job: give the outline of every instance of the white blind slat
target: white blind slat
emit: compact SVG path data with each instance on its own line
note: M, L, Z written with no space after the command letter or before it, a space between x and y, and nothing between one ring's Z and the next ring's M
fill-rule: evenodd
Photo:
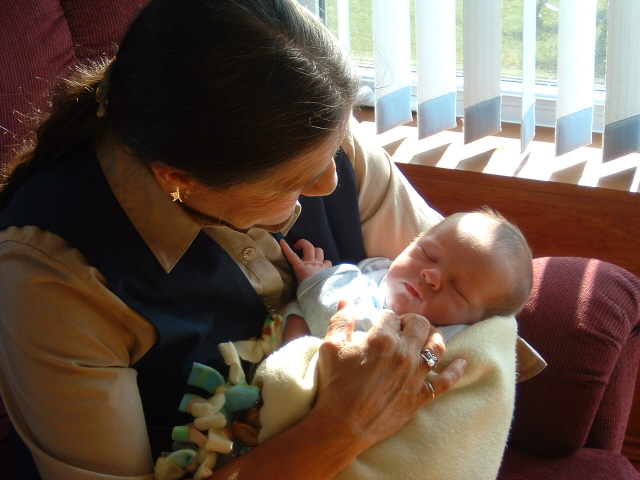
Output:
M593 98L595 63L596 5L596 0L560 0L559 7L558 38L558 55L557 78L558 83L556 111L556 157L580 147L590 144L592 140L593 106Z
M636 49L640 43L640 2L636 0L610 0L608 12L608 33L607 46L605 123L603 139L603 160L608 161L640 150L640 96L639 92L640 80L640 57Z
M463 56L464 78L464 127L463 131L465 144L500 131L501 94L502 44L502 21L501 0L463 0Z
M413 119L411 108L411 53L410 30L410 0L373 0L374 63L375 71L375 83L376 99L375 108L377 133L381 133L408 122Z
M418 0L416 4L416 27L417 33L418 103L418 135L420 139L451 128L456 126L456 23L455 0Z

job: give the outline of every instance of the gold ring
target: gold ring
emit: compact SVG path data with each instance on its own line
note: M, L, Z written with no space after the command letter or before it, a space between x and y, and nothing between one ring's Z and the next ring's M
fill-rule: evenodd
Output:
M426 385L430 392L432 397L431 396L431 400L435 399L435 391L433 386L429 381L425 379L424 382L425 386Z

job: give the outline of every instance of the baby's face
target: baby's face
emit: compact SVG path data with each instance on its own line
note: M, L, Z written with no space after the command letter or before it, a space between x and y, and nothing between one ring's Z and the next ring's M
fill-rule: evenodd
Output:
M450 220L413 242L393 262L387 275L387 306L398 314L415 313L423 315L434 325L471 324L481 319L487 307L495 300L507 294L512 284L512 269L505 259L496 252L492 245L494 221L478 214L468 214L460 219Z

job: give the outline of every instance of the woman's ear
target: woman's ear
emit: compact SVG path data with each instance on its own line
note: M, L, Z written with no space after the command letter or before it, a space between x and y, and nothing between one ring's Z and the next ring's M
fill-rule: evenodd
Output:
M183 200L194 188L194 181L192 177L184 172L161 162L156 161L151 163L150 167L157 181L164 192L175 200Z

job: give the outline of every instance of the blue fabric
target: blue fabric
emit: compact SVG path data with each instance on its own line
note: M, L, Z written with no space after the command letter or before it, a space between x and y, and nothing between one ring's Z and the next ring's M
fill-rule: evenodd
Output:
M354 331L368 331L382 308L383 299L378 298L379 292L378 284L370 278L362 274L356 265L344 263L318 273L304 280L298 288L298 299L303 318L305 318L311 334L319 338L324 338L328 328L330 319L336 313L339 300L348 299L351 304L358 307L358 315Z
M217 346L221 342L241 340L260 335L267 312L256 292L233 260L206 233L201 232L171 272L165 272L127 217L112 192L95 156L91 154L83 158L69 157L31 177L16 193L9 204L0 214L0 227L34 225L59 235L80 251L105 277L112 291L128 305L150 320L159 331L160 341L134 367L138 372L138 382L147 423L159 427L187 423L188 418L176 410L185 391L188 375L194 361L208 365L226 374L228 368L223 362ZM355 177L351 164L343 153L339 152L337 160L340 185L330 197L302 199L303 211L290 235L307 238L327 251L332 262L364 259Z

